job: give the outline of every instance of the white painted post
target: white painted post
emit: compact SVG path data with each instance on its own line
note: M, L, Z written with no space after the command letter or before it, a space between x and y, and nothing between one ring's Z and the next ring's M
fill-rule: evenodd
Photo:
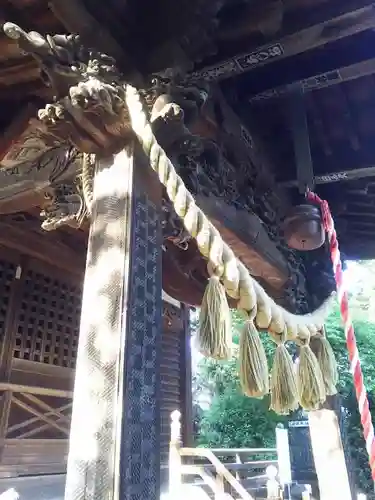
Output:
M278 471L276 467L272 465L271 465L267 467L266 471L267 479L268 477L267 484L267 499L271 500L276 500L280 498L280 487L277 478Z
M181 443L181 415L180 411L176 410L171 415L171 431L169 453L169 498L172 500L176 500L181 496L182 480L182 472L181 468L182 462L180 453Z
M284 428L282 424L278 424L276 428L276 443L278 464L279 478L281 484L283 488L292 482L291 471L290 451L289 444L288 429Z

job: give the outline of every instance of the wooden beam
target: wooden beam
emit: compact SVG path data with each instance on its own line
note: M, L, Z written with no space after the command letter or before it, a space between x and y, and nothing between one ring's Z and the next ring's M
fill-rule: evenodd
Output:
M235 56L231 58L193 72L189 77L193 80L205 79L210 81L223 79L251 71L260 67L307 51L366 30L375 28L375 8L371 5L353 10L311 26L252 50Z
M53 235L47 233L44 238L39 234L28 232L11 224L0 222L0 244L6 247L23 253L66 271L73 273L81 277L84 267L84 256L62 243L53 240Z
M51 427L53 427L61 432L67 436L69 435L69 429L59 425L53 420L46 416L38 410L14 396L13 395L12 401L18 406L25 411L30 413Z
M73 398L73 392L59 389L54 389L42 387L29 386L16 384L5 382L0 382L0 391L6 391L26 393L41 395L53 397L64 398Z
M303 93L307 93L313 91L329 87L363 77L375 74L375 58L371 58L363 61L358 62L348 66L340 67L324 73L317 74L301 80L291 82L287 84L265 90L249 98L250 103L279 98L292 92L296 84L302 88Z
M349 181L358 179L371 177L375 177L375 166L371 165L370 166L358 168L337 172L333 172L320 175L314 176L314 184L326 184L344 181ZM296 187L298 186L298 181L295 179L291 180L278 182L278 185L285 188Z
M15 424L8 428L8 434L10 434L21 429L39 421L39 417L32 417L27 420L16 424ZM71 419L67 416L63 414L61 412L71 408L73 402L69 402L69 403L59 407L50 412L50 411L46 412L45 415L48 416L55 414L58 412L62 414L61 415L60 419L57 419L57 423L60 420L66 420L69 424ZM35 429L31 430L24 434L24 436L29 435L30 432L34 433ZM46 424L38 428L39 429L43 428L44 429L50 426ZM22 396L26 396L25 392ZM27 394L29 396L31 395Z
M58 408L54 408L49 405L45 402L41 400L33 395L32 394L24 393L23 396L26 400L27 399L33 403L38 406L44 411L46 416L48 416L47 414L55 416L59 418L57 419L64 420L70 425L70 418L62 414L60 410Z

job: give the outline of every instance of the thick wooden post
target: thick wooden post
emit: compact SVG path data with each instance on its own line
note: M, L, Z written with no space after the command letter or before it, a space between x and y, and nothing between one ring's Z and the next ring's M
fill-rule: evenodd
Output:
M321 500L351 500L352 497L341 438L340 430L337 417L334 411L329 409L320 410L309 412L309 420L311 439L315 465L318 477L320 494Z
M139 150L128 147L113 157L99 162L94 188L94 206L89 241L83 296L81 325L77 363L65 500L72 500L126 500L159 500L160 465L159 448L159 343L161 336L161 190L159 182L149 168Z

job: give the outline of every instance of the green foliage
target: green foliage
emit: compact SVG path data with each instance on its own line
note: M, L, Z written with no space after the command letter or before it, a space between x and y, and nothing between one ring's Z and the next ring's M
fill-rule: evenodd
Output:
M271 447L275 445L275 426L284 419L268 409L269 405L268 399L258 400L248 398L240 392L236 355L228 362L219 362L204 359L200 363L196 382L200 394L205 393L211 395L209 407L203 411L199 423L197 445L229 447ZM346 435L344 443L351 456L357 486L370 494L373 488L353 384L352 376L350 372L345 338L338 307L327 321L327 335L335 353L340 373L339 388L342 404L346 411ZM371 404L375 399L375 318L371 321L371 303L375 294L375 263L358 266L365 269L366 283L356 281L356 294L352 295L351 300L357 341L365 382L369 395L370 407L375 406ZM243 321L237 313L233 313L233 341L238 344L239 332ZM273 359L274 345L267 335L263 335L264 343L270 367Z
M209 409L204 412L200 422L199 435L197 439L199 445L221 447L273 447L275 443L275 426L284 419L269 410L269 399L265 398L261 400L246 397L241 392L239 381L237 352L235 352L233 358L226 362L220 362L204 358L200 363L197 384L200 393L209 393L212 397ZM237 313L233 311L233 335L234 343L238 345L239 331L243 324L243 320ZM271 363L275 347L267 335L263 335L264 344L269 363Z

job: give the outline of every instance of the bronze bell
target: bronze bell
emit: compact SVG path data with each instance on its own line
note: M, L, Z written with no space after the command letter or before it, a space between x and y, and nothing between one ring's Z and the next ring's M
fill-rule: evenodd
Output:
M320 208L314 205L308 204L303 204L293 208L291 212L286 218L283 223L283 228L284 236L289 247L299 250L308 251L316 249L322 246L325 240L325 233L322 222Z

